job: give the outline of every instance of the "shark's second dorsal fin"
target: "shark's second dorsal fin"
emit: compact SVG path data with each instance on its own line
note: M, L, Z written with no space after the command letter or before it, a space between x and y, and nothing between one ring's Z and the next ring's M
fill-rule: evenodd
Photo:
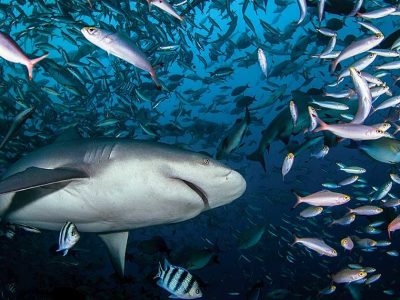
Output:
M46 169L35 167L31 167L21 172L16 173L0 181L0 194L2 194L27 190L63 182L68 182L73 180L77 180L90 177L83 171L79 170L62 168L54 169Z
M106 244L111 261L114 268L117 273L122 277L124 276L124 272L125 258L126 249L129 232L124 230L123 232L119 232L109 233L97 234L103 241Z
M76 127L72 127L70 128L69 128L62 133L56 138L55 143L64 142L73 140L80 139L82 138L77 128Z

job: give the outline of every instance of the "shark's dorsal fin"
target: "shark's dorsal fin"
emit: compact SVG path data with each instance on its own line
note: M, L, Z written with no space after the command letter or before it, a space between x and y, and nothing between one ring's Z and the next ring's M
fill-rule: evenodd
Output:
M111 261L114 268L117 273L122 277L124 276L124 272L125 258L126 249L129 233L127 230L122 232L118 232L98 234L98 235L103 241L106 244Z
M51 169L46 169L34 167L31 167L21 172L16 173L0 181L0 194L23 191L53 184L57 183L66 182L79 179L87 178L90 176L84 172L80 170L70 169L65 168Z
M69 128L62 133L56 138L55 143L64 142L73 140L80 139L82 138L78 131L79 130L75 127L70 127L72 128Z

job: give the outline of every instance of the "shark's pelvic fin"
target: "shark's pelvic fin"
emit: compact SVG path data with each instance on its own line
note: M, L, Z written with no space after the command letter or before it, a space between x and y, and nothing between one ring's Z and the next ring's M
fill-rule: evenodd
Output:
M12 175L0 181L0 194L3 194L13 192L17 192L32 189L57 183L66 182L79 179L87 178L90 176L84 172L80 170L70 169L64 168L50 169L46 169L34 167L30 167L23 171Z
M117 273L122 277L124 274L125 257L127 242L129 234L127 230L122 232L118 232L98 234L98 235L103 241L106 244L111 261L114 268Z

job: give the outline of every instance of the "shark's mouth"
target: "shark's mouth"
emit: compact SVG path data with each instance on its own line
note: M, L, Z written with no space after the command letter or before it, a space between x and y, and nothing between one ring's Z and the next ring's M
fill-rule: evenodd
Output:
M180 180L184 183L192 190L199 195L199 196L202 200L204 204L204 208L206 209L210 209L209 202L206 193L199 187L191 182L182 179L178 179Z

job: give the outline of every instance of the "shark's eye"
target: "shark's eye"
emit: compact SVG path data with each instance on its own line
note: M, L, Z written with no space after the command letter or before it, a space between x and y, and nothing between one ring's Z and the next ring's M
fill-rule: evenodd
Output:
M202 164L205 165L209 165L210 161L210 159L208 158L204 158Z

